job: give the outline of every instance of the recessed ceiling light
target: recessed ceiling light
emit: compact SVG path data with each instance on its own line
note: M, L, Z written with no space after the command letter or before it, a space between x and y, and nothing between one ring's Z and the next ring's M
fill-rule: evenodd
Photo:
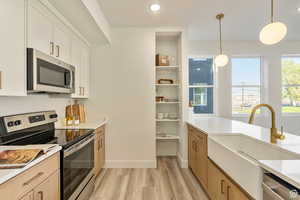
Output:
M298 7L297 11L300 12L300 7Z
M160 6L159 4L151 4L150 6L150 10L154 12L155 12L159 11L161 7Z

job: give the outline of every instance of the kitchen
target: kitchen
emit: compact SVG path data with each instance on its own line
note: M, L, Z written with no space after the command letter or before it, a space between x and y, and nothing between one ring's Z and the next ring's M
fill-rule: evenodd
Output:
M297 26L299 1L253 1L245 2L189 1L185 3L178 1L127 1L117 2L106 0L12 0L1 2L1 22L5 28L1 31L2 52L0 61L1 151L16 145L22 148L26 145L56 143L56 146L21 169L0 169L0 191L10 199L182 199L277 199L262 196L266 193L282 199L286 197L263 180L265 172L275 175L277 182L288 184L293 190L300 187L297 168L300 152L297 91L297 82L287 82L283 77L290 78L289 71L296 72L299 64L299 36ZM259 37L260 31L273 20L282 22L287 31L275 45L266 45L264 39ZM263 107L257 110L253 121L257 126L248 123L253 106L264 103L270 105L276 111L273 125L270 112ZM78 166L85 165L87 171L76 172L66 168L68 161L74 161ZM72 160L67 160L68 149L72 152L77 144L81 153ZM283 134L271 142L271 125ZM225 66L221 67L217 58L219 54L227 55ZM71 105L76 108L69 117L65 109ZM84 106L85 117L75 113ZM67 177L68 172L73 173L75 178ZM84 175L85 179L78 181L79 175ZM61 140L71 138L66 144ZM80 148L80 144L84 144L85 148ZM72 185L70 189L64 183Z

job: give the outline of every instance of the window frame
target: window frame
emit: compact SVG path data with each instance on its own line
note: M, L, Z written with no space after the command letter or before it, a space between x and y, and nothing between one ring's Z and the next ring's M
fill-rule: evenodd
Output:
M263 101L263 94L264 72L263 68L264 62L263 57L260 55L232 55L230 59L230 65L231 89L231 116L234 117L248 117L249 115L249 113L233 113L233 105L232 98L233 100L232 89L235 88L240 88L244 87L249 88L259 88L260 90L260 97L259 102L262 103ZM233 70L232 63L232 59L234 59L235 58L259 58L260 62L260 85L233 85L232 82L233 77L232 76L232 68ZM255 114L258 116L260 116L264 113L262 112Z
M188 103L189 101L189 89L192 88L213 88L213 113L194 113L194 115L203 117L207 116L209 117L216 116L217 106L217 69L215 65L215 55L189 55L187 61L188 70L187 73L188 78L187 79L187 91ZM209 59L207 58L212 58L213 60L213 85L196 85L198 86L189 85L189 59Z
M283 101L282 96L283 88L288 86L289 87L300 87L300 84L283 85L282 81L283 73L282 74L283 67L282 62L282 58L287 57L296 57L300 58L300 54L284 54L282 55L281 55L280 59L281 63L280 67L281 77L280 75L281 81L281 92L280 111L282 116L300 116L300 112L283 112L282 99Z

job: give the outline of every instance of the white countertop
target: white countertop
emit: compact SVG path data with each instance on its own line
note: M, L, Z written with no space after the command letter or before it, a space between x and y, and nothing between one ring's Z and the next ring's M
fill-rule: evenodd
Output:
M270 172L276 175L289 183L294 186L300 189L300 160L262 160L260 161L261 167Z
M277 144L272 144L270 141L270 129L254 125L249 124L242 122L223 118L217 117L194 117L186 121L190 125L199 130L208 134L208 136L212 134L242 134L254 138L263 142L268 143L280 148L280 149L295 153L300 154L300 137L289 133L283 133L286 137L285 140L278 140Z
M248 124L243 122L228 119L217 117L195 117L186 121L186 123L203 132L207 133L208 137L211 135L220 134L240 134L259 140L259 141L273 145L282 151L286 151L295 153L300 156L300 136L292 135L294 134L284 133L285 137L286 136L285 140L278 140L277 144L272 144L270 141L270 129ZM259 162L261 167L270 172L273 173L296 187L300 188L300 160L260 160Z
M40 156L24 167L23 168L13 169L0 169L0 184L4 183L5 182L23 172L41 162L47 158L60 151L61 149L62 148L58 145L57 145L45 154L41 156ZM44 145L31 145L29 146L34 146L37 148L43 148ZM1 150L5 150L8 148L4 146L0 146L0 152ZM21 145L20 148L22 148Z
M58 129L96 129L104 125L109 121L105 118L105 119L97 121L87 121L86 123L82 123L78 125L71 126L67 126L61 122L59 121L55 123L55 128Z

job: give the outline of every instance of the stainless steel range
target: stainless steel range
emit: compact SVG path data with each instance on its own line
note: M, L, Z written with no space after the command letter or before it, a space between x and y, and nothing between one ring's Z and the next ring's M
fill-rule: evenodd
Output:
M56 129L54 124L57 120L57 115L55 111L46 111L40 112L22 114L0 117L0 145L17 145L44 144L55 143L61 145L63 149L61 152L61 200L83 200L88 199L94 188L94 177L93 173L94 163L94 130L90 129Z

